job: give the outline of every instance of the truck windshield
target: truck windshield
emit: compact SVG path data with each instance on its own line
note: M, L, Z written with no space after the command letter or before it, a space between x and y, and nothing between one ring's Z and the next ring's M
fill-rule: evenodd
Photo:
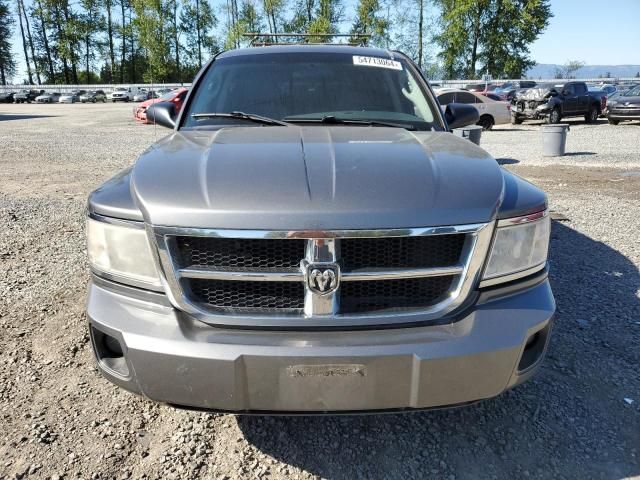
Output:
M225 57L215 60L197 87L183 120L182 127L193 127L249 124L240 118L207 116L201 114L239 112L308 125L331 123L335 125L354 125L354 121L391 123L414 130L444 129L434 112L436 108L433 100L404 60L363 56L330 52L286 53L251 54Z

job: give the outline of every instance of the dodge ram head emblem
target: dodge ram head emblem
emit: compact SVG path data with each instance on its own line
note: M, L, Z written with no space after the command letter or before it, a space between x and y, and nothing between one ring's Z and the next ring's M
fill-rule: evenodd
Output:
M338 287L340 272L338 264L305 264L305 275L308 289L316 294L323 295L327 295L333 293Z

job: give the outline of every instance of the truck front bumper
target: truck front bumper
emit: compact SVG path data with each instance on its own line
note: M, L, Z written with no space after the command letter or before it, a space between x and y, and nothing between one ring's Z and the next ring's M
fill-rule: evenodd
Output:
M225 329L210 326L193 319L170 306L163 295L143 293L94 278L89 287L88 314L92 343L100 371L112 382L156 401L182 406L242 413L338 413L432 408L462 404L496 396L530 377L539 366L546 350L556 305L546 275L521 290L495 290L480 294L476 303L454 322L438 325L347 331L282 331Z

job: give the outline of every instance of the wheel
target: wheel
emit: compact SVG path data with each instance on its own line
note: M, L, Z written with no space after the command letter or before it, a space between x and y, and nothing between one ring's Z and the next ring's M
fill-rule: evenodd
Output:
M608 118L608 120L609 124L613 125L617 125L619 124L619 120Z
M558 108L554 108L550 114L547 120L549 124L556 124L560 122L561 118L560 110Z
M112 103L115 103L116 101L117 100L112 100Z
M519 125L523 123L523 119L520 117L513 115L511 117L511 124L514 125Z
M482 126L482 127L484 131L490 130L494 127L495 122L492 116L490 115L486 115L486 114L481 116L477 124L478 125Z
M104 97L102 101L104 102L102 103L106 103L107 101L106 97Z
M588 123L593 123L597 122L600 113L598 108L596 105L592 105L589 110L589 111L585 116L585 122Z
M96 103L96 99L94 97L92 100L92 103Z
M130 100L129 97L126 97L125 101L127 104Z

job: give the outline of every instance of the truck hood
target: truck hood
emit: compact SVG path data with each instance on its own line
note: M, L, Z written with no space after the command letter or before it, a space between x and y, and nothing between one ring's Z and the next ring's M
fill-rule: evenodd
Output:
M504 190L502 171L495 160L473 143L445 132L411 132L397 128L372 127L322 126L290 127L269 126L265 127L233 127L212 131L201 130L176 132L155 144L140 157L133 170L131 182L132 195L146 222L155 225L204 228L292 230L360 229L419 227L487 222L495 218Z
M516 93L516 100L527 100L542 101L548 99L552 90L559 91L560 87L547 85L521 90Z

